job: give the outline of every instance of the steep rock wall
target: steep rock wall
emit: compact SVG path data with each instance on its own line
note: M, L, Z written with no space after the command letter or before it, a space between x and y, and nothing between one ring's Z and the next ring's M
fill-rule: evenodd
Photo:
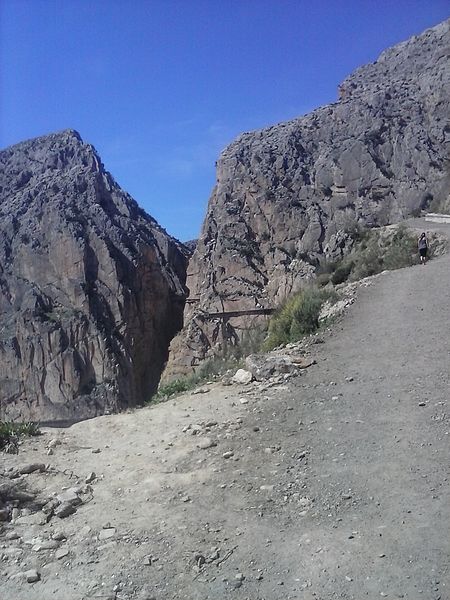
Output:
M375 63L360 68L341 84L339 101L300 118L259 131L243 134L222 153L217 168L217 182L210 199L200 238L189 266L188 285L190 296L185 313L185 328L172 342L165 378L170 379L190 372L206 358L222 350L226 343L235 343L254 317L215 317L213 313L241 311L274 306L314 275L314 265L323 258L338 259L352 246L352 231L358 224L371 227L399 221L433 205L450 203L450 20L384 52Z
M186 292L185 286L187 251L173 239L126 194L106 171L93 147L83 142L75 131L69 130L19 144L0 152L0 419L76 420L142 403L156 389L171 337L180 329Z

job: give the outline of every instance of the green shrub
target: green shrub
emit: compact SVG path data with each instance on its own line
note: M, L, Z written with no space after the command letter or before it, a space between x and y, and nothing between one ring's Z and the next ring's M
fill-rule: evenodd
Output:
M317 275L316 280L316 284L320 287L324 287L329 283L332 276L330 273L321 273Z
M247 356L259 352L264 342L267 330L267 327L262 326L260 323L256 324L252 327L252 322L247 322L247 329L243 330L239 338L239 342L235 344L230 344L226 345L224 351L221 356L216 357L216 365L220 373L221 373L228 369L227 362L231 361L240 361ZM222 362L224 363L222 367Z
M39 424L32 422L18 423L12 422L0 421L0 449L2 449L22 435L31 436L36 436L40 434Z
M323 260L317 265L316 269L316 273L317 275L324 274L331 274L335 271L339 264L339 261L334 261L326 259L327 260Z
M414 233L402 225L394 229L376 229L360 231L359 236L350 254L338 263L328 263L335 266L330 278L331 282L335 285L342 283L349 279L355 281L379 273L384 270L391 270L413 265L418 262L417 253L417 241L415 233ZM432 241L430 238L430 256L433 256Z
M357 247L352 255L353 266L351 273L351 279L355 281L375 274L380 272L383 270L383 266L380 249L375 235L370 239L366 239L362 242L360 247Z
M265 350L270 350L279 345L298 340L305 335L311 334L319 328L319 318L320 310L325 301L335 298L335 293L315 288L307 288L288 299L285 303L273 316L269 323L269 327L268 336L264 345Z
M417 240L415 236L403 226L400 226L392 237L389 244L383 254L383 268L391 270L401 268L415 264L417 261Z
M352 270L353 266L353 261L344 261L339 265L331 276L331 282L335 285L345 282L348 278Z
M353 265L351 273L351 279L356 280L379 273L384 270L392 270L410 266L417 263L417 242L415 234L407 229L403 224L394 230L373 230L366 233L362 241L356 245L354 249L347 259L352 261Z
M176 379L159 387L157 392L150 398L149 402L156 402L167 399L192 389L197 385L198 381L194 375L190 375L181 379Z

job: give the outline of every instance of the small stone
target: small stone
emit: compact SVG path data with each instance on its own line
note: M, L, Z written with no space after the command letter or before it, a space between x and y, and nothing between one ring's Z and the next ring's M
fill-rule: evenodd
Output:
M245 578L245 577L242 573L239 573L235 574L235 579L239 581L243 581Z
M18 518L20 517L20 510L17 508L13 508L12 510L11 517L12 521L14 521Z
M69 550L66 548L61 548L55 551L55 558L58 560L64 558L69 555Z
M56 498L54 498L50 500L42 507L42 511L47 515L52 516L55 510L60 503Z
M87 525L80 529L78 533L82 538L86 538L90 534L92 530L90 529L92 528Z
M426 406L426 402L424 401L422 401L418 403L418 407L419 406L421 407Z
M101 452L101 449L97 448L96 449L92 449L92 453L95 454L97 454Z
M32 583L36 582L40 580L40 574L37 570L33 569L31 569L23 573L25 577L25 578L28 583Z
M201 387L192 391L192 395L203 394L207 393L211 390L209 388L205 387Z
M211 553L208 557L209 560L212 561L217 560L220 556L219 549L216 547L215 547L211 549Z
M20 516L13 521L20 525L45 525L48 521L48 515L41 511L38 511L34 513L24 512L27 509L23 509Z
M33 551L39 552L43 550L53 550L59 547L59 542L51 539L52 540L47 540L34 545L32 548Z
M54 452L52 448L49 448L47 451L47 455L49 455L49 456L54 454Z
M242 405L244 405L248 404L248 399L246 398L240 398L239 401Z
M61 531L60 532L56 532L51 536L53 540L60 541L67 539L67 537L65 533Z
M353 578L348 576L345 576L346 581L350 582L353 581Z
M232 451L227 451L222 454L222 455L224 459L228 459L234 456L234 452Z
M46 468L45 464L41 463L33 463L31 464L25 465L18 470L19 474L30 474L36 471L43 472L47 469Z
M59 439L55 438L51 440L50 440L47 446L49 449L54 448L59 445L61 445L61 441Z
M336 395L331 397L332 401L336 401L339 400L339 396Z
M82 502L78 495L76 488L70 488L57 495L57 500L62 503L69 503L74 506L81 504Z
M206 559L204 555L200 553L196 553L194 556L194 561L197 567L201 568L206 562Z
M117 530L113 527L109 528L106 528L101 530L99 534L99 540L105 540L114 537L116 531Z
M88 476L85 479L85 483L88 484L92 482L96 479L96 475L95 472L90 472Z
M58 517L62 519L67 517L75 513L76 509L75 508L71 502L64 502L59 506L57 507L54 514Z
M203 437L205 438L201 439L197 445L199 449L207 449L213 447L217 445L217 442L208 437Z

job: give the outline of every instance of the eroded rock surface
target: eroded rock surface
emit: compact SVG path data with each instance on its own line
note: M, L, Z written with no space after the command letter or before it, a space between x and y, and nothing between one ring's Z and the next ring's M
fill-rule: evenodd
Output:
M397 222L432 206L449 204L450 179L449 160L450 140L450 24L449 20L384 52L376 62L360 68L341 84L339 102L318 109L306 116L259 131L243 134L222 153L217 168L217 183L211 197L200 238L190 263L187 283L190 295L185 315L185 330L174 339L165 378L172 378L189 372L204 359L221 350L226 343L235 343L256 317L252 311L274 306L288 294L298 289L306 279L314 277L314 265L324 258L336 261L352 247L352 233L358 225L377 226Z
M79 419L141 403L148 398L157 385L170 340L181 326L185 295L186 249L173 239L124 192L105 169L93 147L83 142L74 130L67 131L22 143L0 152L0 418L52 420Z

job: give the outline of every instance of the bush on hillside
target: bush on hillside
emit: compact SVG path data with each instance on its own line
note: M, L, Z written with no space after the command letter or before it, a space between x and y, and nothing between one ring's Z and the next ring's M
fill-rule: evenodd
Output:
M376 229L361 231L350 254L339 262L328 262L318 268L318 284L322 286L325 279L322 273L330 273L329 278L333 285L338 285L348 280L355 281L379 273L384 270L393 270L417 264L418 260L417 245L417 239L415 233L401 225L394 229ZM433 256L433 239L430 238L430 256Z
M384 270L392 270L410 266L418 262L417 253L417 240L415 235L404 226L401 226L393 230L373 230L366 233L362 241L356 245L355 249L349 256L347 260L354 263L351 272L351 280L357 280L372 275L376 274Z
M383 268L391 270L401 268L415 264L418 262L417 253L417 240L415 236L403 226L400 226L394 234L386 248L383 255Z
M317 276L315 281L319 288L320 287L325 287L330 282L332 275L329 273L319 273Z
M351 260L346 262L342 262L336 269L330 278L333 285L337 285L346 281L351 273L353 267L353 263Z
M0 421L0 451L11 444L16 445L17 439L21 436L35 436L40 435L39 425L33 422L17 423L12 422Z
M304 336L312 333L319 328L319 318L320 310L325 301L329 300L335 297L334 293L323 289L311 288L306 288L288 299L284 304L273 316L269 323L268 336L264 345L265 350L269 350L279 345L299 340Z

